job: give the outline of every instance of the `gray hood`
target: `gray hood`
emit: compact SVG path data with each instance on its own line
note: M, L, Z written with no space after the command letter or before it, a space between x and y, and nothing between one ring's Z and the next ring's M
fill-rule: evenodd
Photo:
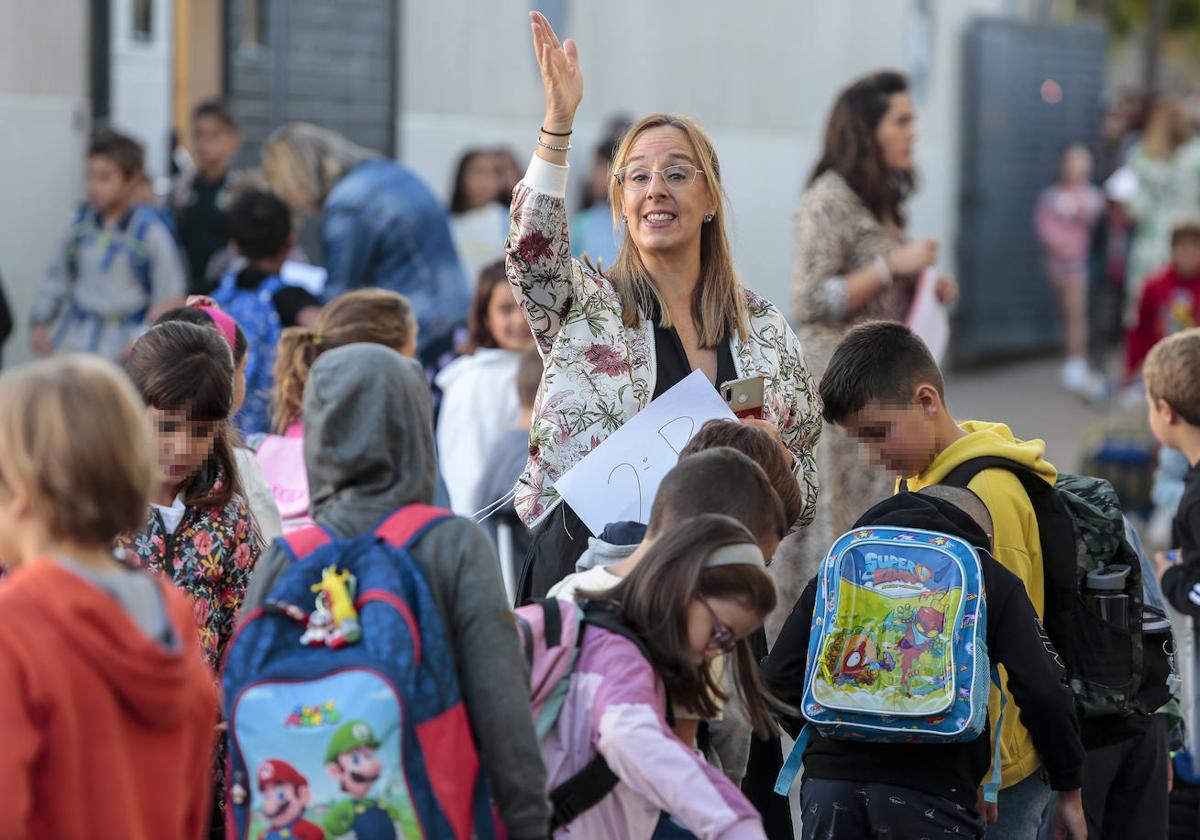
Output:
M338 534L346 537L372 529L395 509L411 503L434 503L437 475L430 394L420 365L390 349L376 344L353 344L321 354L311 370L304 394L305 457L314 520Z

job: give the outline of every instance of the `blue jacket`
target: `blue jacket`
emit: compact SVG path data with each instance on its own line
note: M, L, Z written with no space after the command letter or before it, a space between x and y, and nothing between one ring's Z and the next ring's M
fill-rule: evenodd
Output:
M337 182L324 203L321 227L322 244L328 280L325 291L326 300L356 288L381 287L401 293L411 301L419 323L419 349L446 336L466 320L471 293L451 237L446 211L431 190L412 170L390 159L380 158L358 165Z

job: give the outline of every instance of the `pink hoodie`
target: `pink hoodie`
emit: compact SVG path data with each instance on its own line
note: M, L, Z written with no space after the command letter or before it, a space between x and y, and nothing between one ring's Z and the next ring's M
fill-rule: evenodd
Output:
M665 689L651 665L631 641L601 628L587 625L565 703L553 729L541 741L551 790L583 768L599 750L620 781L613 792L593 808L585 812L555 837L593 837L650 838L662 811L669 813L700 838L765 838L760 816L730 780L675 737L665 720Z

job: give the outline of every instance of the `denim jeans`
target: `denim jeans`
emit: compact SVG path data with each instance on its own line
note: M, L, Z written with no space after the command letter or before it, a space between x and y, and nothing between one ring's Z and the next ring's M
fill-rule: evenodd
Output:
M1052 790L1043 778L1042 771L1038 770L1017 784L999 791L997 822L987 826L986 835L987 840L1030 840L1037 837L1045 809L1052 796Z

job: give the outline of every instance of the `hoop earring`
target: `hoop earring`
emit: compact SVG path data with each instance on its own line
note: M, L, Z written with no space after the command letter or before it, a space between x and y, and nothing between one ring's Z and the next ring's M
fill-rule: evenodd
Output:
M704 222L706 223L710 222L714 219L715 215L716 214L706 214L704 217Z

